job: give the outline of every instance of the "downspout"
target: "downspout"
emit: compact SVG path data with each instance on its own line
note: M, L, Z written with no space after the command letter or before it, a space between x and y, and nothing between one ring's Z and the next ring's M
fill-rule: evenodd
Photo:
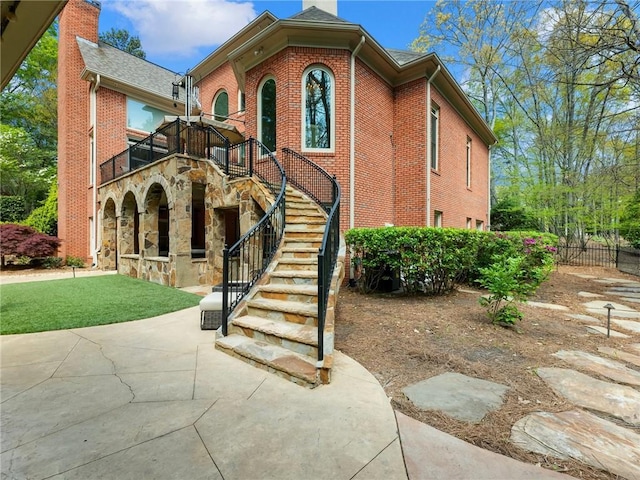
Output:
M365 42L364 34L361 38L360 41L353 51L351 57L350 93L350 153L349 176L349 228L352 229L355 225L355 60L357 55Z
M432 120L431 91L431 84L434 79L441 69L441 65L438 65L434 73L429 78L427 84L427 154L426 171L427 175L426 194L426 202L427 206L426 211L426 225L428 228L431 224L430 216L431 210L431 169L432 159L431 140Z
M93 173L92 183L93 199L92 205L93 211L93 245L91 246L92 262L92 267L97 267L98 261L98 232L101 230L98 228L97 207L97 178L98 174L97 165L97 130L97 91L100 86L101 78L100 74L96 74L96 80L91 91L92 98L91 99L92 104L91 113L91 124L93 128L93 138L91 155L93 165L91 166Z
M349 187L349 229L354 228L355 224L355 60L357 55L365 42L365 36L362 35L360 41L353 51L351 56L350 71L350 140ZM350 262L350 279L353 279L355 274L355 266L353 262Z

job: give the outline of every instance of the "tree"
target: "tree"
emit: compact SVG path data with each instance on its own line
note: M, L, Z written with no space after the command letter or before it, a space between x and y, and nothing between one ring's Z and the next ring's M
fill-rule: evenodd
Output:
M116 29L112 27L109 31L101 33L99 36L100 41L104 42L114 47L131 54L142 59L146 59L146 54L142 48L141 42L138 36L131 36L127 30L123 29Z
M57 183L53 182L50 188L47 198L41 206L33 210L24 223L25 225L33 227L38 231L46 234L56 236L57 234L58 208L58 192Z
M528 209L520 205L516 198L508 197L497 202L491 209L491 229L495 231L517 231L538 230L538 225L536 219Z
M627 205L622 216L620 224L620 234L635 248L640 249L640 190L637 190L634 196Z
M46 257L54 255L60 244L60 240L56 237L40 233L28 226L13 224L2 224L0 227L0 254L2 267L5 265L5 256L9 255L22 256L26 256L32 258L37 258Z

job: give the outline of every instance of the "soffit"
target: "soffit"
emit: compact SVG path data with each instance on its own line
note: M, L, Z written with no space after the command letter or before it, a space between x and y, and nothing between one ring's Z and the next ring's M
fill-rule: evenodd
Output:
M28 54L66 4L68 0L48 0L44 1L34 0L30 1L8 0L3 0L0 4L1 19L0 64L2 89L7 85Z

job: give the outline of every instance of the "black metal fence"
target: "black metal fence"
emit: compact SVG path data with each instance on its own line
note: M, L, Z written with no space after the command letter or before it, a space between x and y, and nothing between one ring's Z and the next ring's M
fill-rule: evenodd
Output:
M244 160L247 174L252 174L258 177L274 196L275 202L262 218L232 246L225 246L223 253L223 285L222 330L224 336L228 334L228 316L246 295L266 270L278 248L284 232L285 220L285 198L286 180L285 173L281 165L266 147L254 139L242 143L246 146L242 151L248 155ZM244 167L237 164L238 169L230 168L236 177ZM226 167L231 168L234 164L227 162Z
M318 255L318 360L322 362L324 351L324 329L332 277L338 256L340 240L340 187L337 181L323 169L305 157L287 148L283 148L281 159L289 182L310 197L324 209L328 216L322 243Z
M248 165L245 169L245 161L242 144L231 149L228 139L211 126L205 126L193 123L189 124L180 118L159 129L154 133L115 156L100 165L100 180L102 184L120 177L130 172L146 166L172 154L182 153L201 158L209 158L217 164L228 174L247 175Z
M615 268L623 272L640 276L640 250L627 247L622 247L618 245L604 246L575 246L559 245L556 257L556 263L561 265L584 266L597 266Z

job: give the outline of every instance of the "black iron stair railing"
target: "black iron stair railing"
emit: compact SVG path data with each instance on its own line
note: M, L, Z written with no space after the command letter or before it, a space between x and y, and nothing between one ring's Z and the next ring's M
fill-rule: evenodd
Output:
M340 187L335 177L331 175L315 163L291 149L283 148L281 161L287 176L287 181L306 194L327 212L327 221L321 246L318 253L318 361L322 361L324 357L324 330L331 283L340 247Z
M223 253L222 334L228 335L228 319L230 314L267 269L277 250L283 237L285 224L285 192L287 180L284 169L272 153L254 138L240 144L232 146L231 156L234 161L230 162L232 169L230 175L239 175L241 170L246 168L247 174L256 176L272 193L275 201L263 217L231 247L225 246ZM239 158L244 158L244 163L248 166L240 165Z

